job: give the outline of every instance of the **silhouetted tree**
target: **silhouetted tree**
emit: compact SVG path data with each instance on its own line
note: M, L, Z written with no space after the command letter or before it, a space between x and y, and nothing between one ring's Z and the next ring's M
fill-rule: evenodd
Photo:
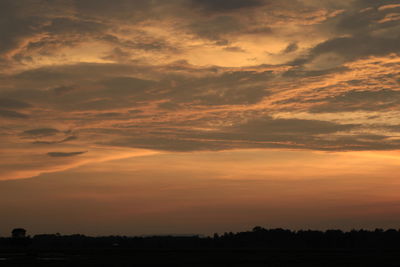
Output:
M0 238L0 247L28 245L33 248L52 248L56 247L63 248L135 248L154 249L165 248L169 249L184 248L261 248L284 249L400 249L400 230L391 229L387 230L379 229L373 231L361 230L353 230L346 232L339 230L316 231L308 230L293 231L279 228L277 229L268 229L258 226L249 231L239 232L238 233L226 232L221 235L216 233L211 237L187 236L161 236L139 237L114 236L104 237L90 237L78 234L65 236L58 234L51 234L37 235L32 238L26 236L26 230L21 228L17 228L12 231L12 238Z
M26 238L26 230L22 228L17 228L13 229L11 233L13 239L14 238Z

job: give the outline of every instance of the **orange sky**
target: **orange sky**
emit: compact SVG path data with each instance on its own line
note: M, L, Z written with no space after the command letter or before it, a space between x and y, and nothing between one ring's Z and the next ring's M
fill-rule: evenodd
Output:
M22 226L33 232L75 232L95 234L209 233L214 231L243 230L257 225L295 228L323 228L396 227L400 220L397 176L400 146L400 2L396 0L295 0L272 1L268 0L117 0L19 1L3 0L0 5L0 211L7 219L0 223L0 234L7 234L10 228Z
M8 234L7 230L17 224L37 232L87 233L92 235L113 234L126 234L131 235L152 234L197 233L210 234L218 232L246 230L256 225L268 227L285 227L293 229L316 229L339 228L349 230L355 228L397 228L400 216L400 184L397 173L400 157L400 152L346 152L332 153L305 151L257 150L237 150L223 152L165 153L90 164L65 171L41 175L32 179L8 181L3 181L0 190L0 207L7 216L2 221L2 235Z

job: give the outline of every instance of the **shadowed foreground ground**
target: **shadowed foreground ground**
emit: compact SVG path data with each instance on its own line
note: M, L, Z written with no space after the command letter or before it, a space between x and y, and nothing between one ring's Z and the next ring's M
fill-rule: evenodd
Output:
M3 250L0 254L0 266L105 266L316 266L320 267L325 266L385 266L400 267L400 254L398 250L387 250L383 251L375 250L281 250L259 249L201 249L179 250L157 249L150 250L128 249L82 249L78 250L70 249L55 249L53 250Z
M0 238L0 266L15 266L19 267L28 266L247 266L305 266L309 267L352 266L400 267L400 230L391 229L387 230L377 229L375 231L355 230L346 233L339 230L317 231L293 231L281 229L267 229L256 227L251 231L232 233L216 234L212 237L188 236L160 236L138 237L113 236L105 237L90 237L82 235L61 236L60 234L25 236L25 229L14 229L12 238Z

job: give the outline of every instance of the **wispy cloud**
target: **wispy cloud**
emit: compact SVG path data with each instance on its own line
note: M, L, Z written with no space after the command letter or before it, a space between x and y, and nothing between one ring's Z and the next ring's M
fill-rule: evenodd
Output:
M86 153L85 151L83 152L48 152L47 155L51 157L71 157L80 155Z

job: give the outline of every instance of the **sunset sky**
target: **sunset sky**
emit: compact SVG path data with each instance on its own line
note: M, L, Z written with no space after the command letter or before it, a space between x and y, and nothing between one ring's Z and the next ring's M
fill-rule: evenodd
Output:
M400 228L400 0L40 0L0 0L0 235L8 235L13 227L24 227L29 234L48 233L103 235L189 234L247 230L257 225L268 228L315 229Z

